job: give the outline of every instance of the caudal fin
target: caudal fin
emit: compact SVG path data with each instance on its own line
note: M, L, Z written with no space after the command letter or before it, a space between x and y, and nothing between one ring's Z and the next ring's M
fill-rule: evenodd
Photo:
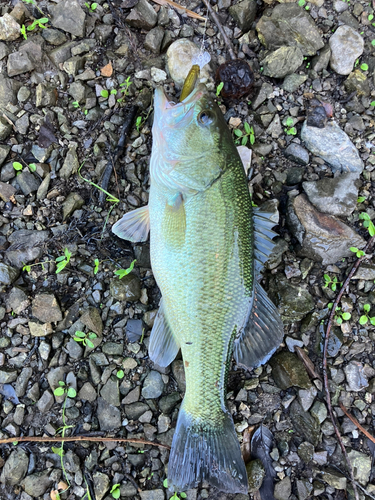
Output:
M248 480L245 465L241 455L240 447L232 419L229 413L223 413L223 418L220 425L214 427L205 423L202 419L197 419L185 411L182 404L179 414L168 465L168 486L175 491L184 491L196 487L202 480L206 480L221 491L231 493L248 493Z

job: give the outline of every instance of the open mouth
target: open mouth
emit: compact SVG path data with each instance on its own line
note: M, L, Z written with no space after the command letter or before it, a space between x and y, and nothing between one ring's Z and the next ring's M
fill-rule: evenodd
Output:
M179 110L183 109L187 112L190 108L193 105L201 98L203 94L203 90L201 85L197 85L193 90L183 101L177 103L168 100L167 96L166 96L162 87L157 87L155 94L155 110L162 112L166 110L173 109Z

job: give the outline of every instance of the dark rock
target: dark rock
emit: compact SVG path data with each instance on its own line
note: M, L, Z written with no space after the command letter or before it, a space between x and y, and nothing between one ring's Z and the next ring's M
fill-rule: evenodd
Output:
M277 78L284 78L286 75L294 73L301 65L304 59L301 50L297 47L282 46L269 54L260 62L263 67L263 74L270 77Z
M294 92L306 81L308 77L307 75L293 73L288 75L287 75L284 80L282 86L283 89L290 93Z
M364 372L364 368L363 364L357 361L352 360L349 364L344 367L344 370L349 388L350 391L358 392L369 386L368 380Z
M139 278L132 272L121 279L115 278L110 281L110 290L111 296L117 300L122 301L135 302L140 299L141 295L141 286Z
M110 481L109 477L105 474L100 472L97 472L93 474L93 479L95 496L96 500L102 500L109 489L110 485Z
M21 174L17 176L17 181L24 195L27 196L31 193L37 191L40 185L40 182L38 178L29 172L26 171L21 173Z
M255 20L256 16L256 9L257 11L256 1L252 0L243 0L238 3L230 7L229 8L229 13L233 18L240 29L244 32L250 31L252 25Z
M21 49L20 51L12 53L8 56L7 67L7 71L9 76L11 77L28 72L33 70L35 66L34 62L27 52Z
M8 78L0 73L0 109L4 109L9 103L16 104L16 96L18 91L21 86L20 82L16 82L15 80Z
M256 460L252 460L246 465L246 469L248 477L249 493L253 493L259 490L263 482L266 472L263 464L261 460L257 459Z
M101 389L100 393L102 397L109 405L115 406L120 406L119 384L119 380L117 377L111 376Z
M184 393L186 390L186 381L184 369L183 362L182 360L174 360L172 364L172 371L175 378L179 387L180 391Z
M12 130L12 126L9 123L4 117L0 117L0 140L5 140L10 134Z
M263 15L256 27L260 41L267 49L274 50L282 46L298 47L304 56L310 56L315 55L317 51L323 47L324 43L312 18L307 12L298 5L293 3L278 4L272 11L271 16Z
M63 204L63 220L65 220L71 216L74 212L74 211L79 209L85 204L84 200L79 194L75 192L70 192Z
M156 27L152 29L147 33L144 44L144 47L154 53L159 55L161 47L164 35L164 30L160 26L156 26Z
M304 169L299 167L292 167L288 169L287 174L286 184L289 186L293 186L300 183L302 180Z
M175 392L168 395L161 398L160 397L159 403L159 407L161 411L165 414L169 414L177 404L181 401L181 397L179 393Z
M149 406L145 403L139 402L135 402L124 407L126 415L129 420L136 420L149 409Z
M1 262L0 263L0 285L9 285L13 283L17 278L19 274L18 270Z
M36 107L50 107L56 105L58 96L58 93L56 87L46 82L42 82L37 85L36 90Z
M152 370L146 378L143 387L142 392L142 396L146 399L155 399L159 397L162 393L164 389L164 383L161 375L159 372Z
M6 158L9 153L10 150L10 146L6 145L0 145L0 166L3 164Z
M358 69L352 72L351 72L347 79L344 83L345 88L348 93L357 92L358 96L366 96L366 97L370 95L370 86L366 76L363 72Z
M32 307L32 315L44 323L49 322L57 322L62 320L62 314L58 302L53 294L40 294L35 296Z
M303 165L307 165L309 162L309 155L307 151L301 146L300 145L295 143L291 143L285 150L284 154L288 158L295 162Z
M1 483L12 486L20 484L20 483L27 473L29 461L28 455L26 453L22 448L18 448L12 452L6 461L3 467L2 472L0 479Z
M288 500L291 494L291 481L289 476L286 476L283 480L275 484L274 496L276 500Z
M282 352L276 355L271 358L270 363L272 367L272 376L275 381L276 385L282 389L288 389L289 387L296 386L306 389L311 388L311 383L303 363L295 354L288 352Z
M131 13L127 16L125 20L131 27L149 30L155 26L157 22L157 14L153 8L147 0L139 0L136 6L132 9Z
M318 262L322 261L323 265L332 264L340 260L344 257L349 257L352 253L349 247L354 246L362 249L365 245L365 241L351 228L332 216L324 214L315 209L309 202L305 195L300 195L295 197L290 197L287 213L288 223L294 235L298 240L301 246L301 254Z
M101 431L113 431L121 426L121 414L118 408L107 403L103 398L99 397L98 400L97 415L99 422Z
M126 335L129 341L129 342L133 343L134 342L138 342L142 335L143 331L143 324L142 320L133 319L129 319L127 322L126 327Z
M331 51L328 44L320 51L319 55L314 56L311 62L311 69L315 71L317 73L319 73L324 70L327 69L331 55Z
M40 497L52 486L53 480L49 478L52 469L48 469L41 472L38 472L34 474L29 475L23 480L21 484L27 494L35 498Z
M49 411L52 407L54 403L54 397L49 390L46 390L43 394L41 398L39 400L36 405L38 409L41 413L45 413Z
M29 304L28 298L24 291L17 287L13 287L9 293L5 301L7 308L12 310L15 314L19 314L27 308Z
M269 294L277 306L284 322L288 324L300 320L314 308L314 301L309 292L300 286L292 285L286 278L279 276L270 281L270 285Z
M289 414L294 426L295 430L308 441L317 447L320 439L320 425L316 419L310 415L310 413L303 411L303 410L299 402L296 399L291 405Z
M56 29L48 28L44 29L43 29L41 34L44 39L49 43L52 45L59 46L66 42L67 38L64 33Z
M88 330L92 331L101 337L103 330L103 323L101 317L100 312L97 308L93 307L89 307L82 315L79 320L88 328Z
M334 178L324 178L318 181L304 182L302 186L308 197L310 202L320 211L331 215L344 216L348 216L353 212L357 205L358 191L360 184L357 173L346 173Z
M77 0L63 0L55 6L50 6L50 11L52 15L52 25L55 27L78 37L83 37L84 35L85 21L86 15Z

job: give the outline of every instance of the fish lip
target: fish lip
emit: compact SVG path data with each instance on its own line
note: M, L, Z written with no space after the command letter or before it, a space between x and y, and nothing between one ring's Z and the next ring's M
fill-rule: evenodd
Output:
M203 94L202 84L198 84L193 90L183 101L176 103L168 100L163 88L160 86L156 88L155 93L155 110L162 113L170 109L177 109L186 107L187 111Z

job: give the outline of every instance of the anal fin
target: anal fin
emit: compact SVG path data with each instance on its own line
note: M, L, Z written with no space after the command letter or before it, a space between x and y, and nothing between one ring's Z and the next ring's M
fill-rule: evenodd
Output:
M143 242L147 240L150 228L149 215L149 210L148 205L145 206L127 213L118 221L112 226L112 232L121 238L130 241L134 243L139 242Z
M234 356L237 363L248 368L254 368L265 363L280 345L284 336L283 325L277 309L258 282L254 281L255 286L249 309L249 313L243 328L234 342Z
M164 312L163 302L162 300L151 332L149 348L149 354L150 358L153 362L161 367L166 367L174 360L178 352L179 346L174 337L171 329Z

